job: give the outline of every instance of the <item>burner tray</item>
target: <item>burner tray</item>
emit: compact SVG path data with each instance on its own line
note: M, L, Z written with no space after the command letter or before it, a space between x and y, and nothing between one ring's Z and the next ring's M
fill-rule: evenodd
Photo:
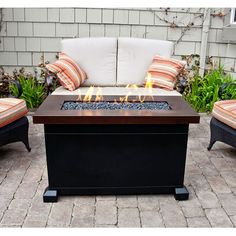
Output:
M165 101L145 102L109 102L105 101L101 102L83 102L65 101L61 109L64 110L169 110L171 109L170 105L166 102Z

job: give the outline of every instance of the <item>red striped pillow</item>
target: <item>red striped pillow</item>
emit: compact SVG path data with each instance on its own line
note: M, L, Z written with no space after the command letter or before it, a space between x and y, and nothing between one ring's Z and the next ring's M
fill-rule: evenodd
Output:
M59 60L51 64L47 64L46 67L49 71L55 74L56 74L59 79L62 86L70 91L72 91L76 89L81 86L81 85L87 78L86 74L79 66L76 62L64 53L60 53L59 56Z
M148 77L146 77L144 81L144 85L148 84L152 84L153 86L154 87L158 87L163 88L169 90L173 90L177 77L178 73L179 74L186 64L186 62L175 59L163 57L156 55L153 59L152 63L149 68L148 71Z

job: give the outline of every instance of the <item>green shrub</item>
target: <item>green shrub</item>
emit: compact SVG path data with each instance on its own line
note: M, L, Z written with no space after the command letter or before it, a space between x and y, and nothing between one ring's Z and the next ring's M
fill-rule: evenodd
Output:
M20 83L22 87L23 91L22 95L19 97L25 100L28 108L30 108L30 109L39 107L45 98L46 97L45 86L46 85L37 82L35 78L31 76L27 77L26 77L23 75L19 75L17 78L17 79ZM10 89L11 93L15 96L18 96L18 90L16 86L17 85L12 84L10 85Z
M222 85L222 84L235 81L231 75L224 72L223 66L219 63L218 67L214 69L214 68L210 70L205 74L203 78L198 74L195 74L193 79L189 82L189 88L188 90L184 95L185 98L197 112L211 112L214 104L215 102L220 100L219 96L218 95L219 89ZM236 91L235 87L231 86L230 86L225 89L225 90L222 97L225 99L232 99L236 98Z
M236 80L233 81L235 81L235 85L231 85L227 86L224 90L224 94L223 92L222 97L223 100L236 99Z

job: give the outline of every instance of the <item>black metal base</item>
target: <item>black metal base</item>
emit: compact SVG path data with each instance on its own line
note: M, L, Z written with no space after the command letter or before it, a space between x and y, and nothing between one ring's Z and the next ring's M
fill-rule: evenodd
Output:
M212 147L216 141L220 141L229 145L236 148L236 130L232 128L225 124L213 117L211 120L210 125L211 132L211 136L209 145L207 149L210 151Z
M189 192L185 186L176 188L174 187L167 187L154 186L150 187L138 187L116 188L111 188L113 187L105 188L58 188L57 190L53 189L49 190L49 187L46 188L44 193L43 196L43 200L45 203L48 202L57 202L59 196L68 195L126 195L147 194L174 194L175 199L179 201L188 200L189 196Z
M58 195L57 190L49 190L48 186L45 190L44 194L43 195L43 200L45 203L48 202L57 202L58 198Z
M16 142L22 142L26 145L25 146L30 153L31 149L29 145L28 134L29 123L27 117L23 117L1 128L0 129L0 146L5 145L9 143Z
M186 153L188 133L188 125L45 125L45 135L49 188L44 195L44 201L56 201L58 195L96 195L145 194L175 194L177 200L187 200L187 191L183 184L184 180Z
M175 188L175 192L174 196L176 200L182 201L184 200L188 200L189 196L189 193L186 187L184 186L181 188Z

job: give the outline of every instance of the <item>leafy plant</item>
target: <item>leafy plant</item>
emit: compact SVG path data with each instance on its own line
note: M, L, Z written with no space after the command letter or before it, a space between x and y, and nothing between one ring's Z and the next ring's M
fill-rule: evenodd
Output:
M40 63L34 70L34 75L25 71L24 68L17 70L15 69L12 74L6 73L1 65L0 68L0 97L9 97L10 93L14 96L18 97L18 90L16 86L10 82L13 80L18 80L22 86L23 90L23 94L19 97L25 100L29 108L36 108L40 105L47 95L51 94L60 84L57 78L54 74L49 74L45 66L50 62L44 60L44 54L42 54Z
M233 82L234 80L230 74L226 74L222 65L221 66L220 62L217 68L212 68L205 74L203 78L198 74L195 74L193 78L190 82L184 93L185 98L197 112L211 112L215 102L220 100L219 95L218 97L219 88L225 83ZM223 98L232 99L236 98L236 92L235 87L229 87L224 90Z
M42 103L46 96L45 88L44 84L40 83L38 83L34 77L28 77L28 78L23 75L19 75L17 78L17 79L20 83L22 87L23 91L22 95L19 97L25 100L28 108L37 108ZM10 90L11 92L14 96L18 96L18 91L17 87L13 84L10 85Z
M224 100L235 99L236 97L236 84L233 85L230 85L225 88L222 95L222 99ZM234 82L236 83L236 81Z

